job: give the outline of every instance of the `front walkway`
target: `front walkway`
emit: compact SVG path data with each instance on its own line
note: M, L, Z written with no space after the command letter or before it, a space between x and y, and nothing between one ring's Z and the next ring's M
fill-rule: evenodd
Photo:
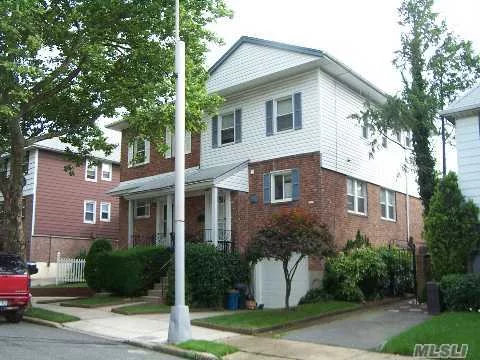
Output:
M285 339L360 349L369 350L379 349L388 339L415 325L424 321L429 317L425 310L421 307L414 305L414 300L409 300L382 307L360 312L356 312L339 316L332 319L327 322L322 322L316 325L288 332L282 337Z

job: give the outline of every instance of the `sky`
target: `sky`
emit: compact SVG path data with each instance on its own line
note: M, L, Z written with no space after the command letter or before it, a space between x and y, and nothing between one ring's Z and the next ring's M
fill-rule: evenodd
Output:
M397 10L400 4L400 0L296 0L292 2L284 0L225 0L234 13L233 19L222 20L210 27L225 41L225 46L212 46L207 57L208 66L212 65L242 35L251 36L319 49L327 52L345 64L383 90L392 94L398 93L401 88L401 78L392 64L394 53L400 46L400 29ZM480 32L478 26L478 15L480 11L480 0L436 0L434 9L439 13L441 18L445 18L450 29L463 38L472 41L475 49L480 51ZM455 148L450 148L447 155L447 169L457 170ZM441 164L439 147L436 143L437 162Z

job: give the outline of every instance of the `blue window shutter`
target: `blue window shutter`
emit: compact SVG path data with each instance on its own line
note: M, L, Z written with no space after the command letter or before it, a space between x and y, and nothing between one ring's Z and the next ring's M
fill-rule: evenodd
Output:
M218 147L218 116L214 116L212 119L212 147L214 148Z
M294 129L297 130L302 128L302 106L301 93L295 93L294 96Z
M271 201L271 178L270 173L267 173L263 175L263 196L264 204L269 204Z
M299 170L297 169L292 169L292 199L295 200L299 200L300 198L300 187Z
M266 135L269 136L273 135L273 100L271 100L266 102Z
M242 115L241 109L236 109L235 112L235 143L240 143L242 140L242 124L241 113Z

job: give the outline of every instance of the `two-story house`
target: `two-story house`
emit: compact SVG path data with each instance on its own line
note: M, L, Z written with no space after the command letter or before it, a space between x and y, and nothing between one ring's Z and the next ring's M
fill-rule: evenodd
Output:
M40 272L34 278L55 278L57 251L64 257L74 257L88 250L93 240L98 237L104 237L114 241L114 245L118 243L119 233L119 223L118 198L107 195L106 191L117 185L120 181L119 160L119 151L107 157L100 153L95 154L99 164L88 164L75 168L75 175L71 176L63 169L68 163L64 156L65 145L56 138L39 142L26 149L26 158L24 170L25 175L23 219L27 246L27 259L36 262ZM4 230L0 236L6 235Z
M225 97L225 101L218 114L208 115L206 131L186 136L186 240L206 241L224 249L236 248L242 250L255 233L266 224L272 213L284 207L302 207L328 226L339 249L360 230L375 244L407 239L409 234L419 241L422 227L422 209L414 174L404 174L405 149L396 143L411 146L409 134L394 134L380 141L382 148L371 158L370 131L349 116L361 110L365 101L380 103L386 99L384 93L340 62L322 51L242 36L210 69L208 91ZM172 229L174 170L174 153L161 154L151 150L147 141L141 141L129 146L123 136L121 154L120 184L109 193L120 197L120 241L131 246L148 243L168 243ZM266 263L263 268L258 267L255 275L257 301L271 307L281 305L282 272ZM321 275L321 263L310 258L297 273L292 298L294 302L316 283ZM122 131L129 125L123 120L110 125L111 129Z

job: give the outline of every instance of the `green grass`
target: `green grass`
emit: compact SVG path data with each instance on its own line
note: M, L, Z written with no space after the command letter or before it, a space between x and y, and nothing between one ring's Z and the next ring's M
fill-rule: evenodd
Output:
M80 318L66 314L52 311L33 307L26 311L24 315L30 317L60 323L64 323L69 322L76 321L80 320Z
M476 313L470 313L450 312L439 315L411 328L392 338L384 345L383 352L407 355L412 356L415 344L469 344L469 349L467 359L480 359L480 344L479 340L480 326L480 314Z
M130 305L119 307L112 309L112 312L121 314L126 315L149 314L168 313L170 312L170 306L162 304L149 304L148 303L144 304Z
M220 326L226 329L235 330L260 330L263 328L268 328L274 326L284 326L300 320L306 320L317 317L321 315L327 315L338 311L359 308L360 304L338 301L327 301L318 303L301 305L288 311L283 309L246 311L242 311L237 313L227 315L223 315L200 319L192 321L197 325L213 325Z
M199 352L203 352L210 353L220 358L226 355L239 351L239 349L233 346L222 343L203 340L191 340L178 344L177 347L186 350L190 350Z
M33 288L88 288L88 287L87 283L66 283L62 284L57 284L59 285L54 284L50 284L33 286Z
M63 306L75 307L92 308L112 305L116 305L135 301L135 298L128 298L116 296L106 295L97 295L87 298L83 298L65 301L60 304Z

